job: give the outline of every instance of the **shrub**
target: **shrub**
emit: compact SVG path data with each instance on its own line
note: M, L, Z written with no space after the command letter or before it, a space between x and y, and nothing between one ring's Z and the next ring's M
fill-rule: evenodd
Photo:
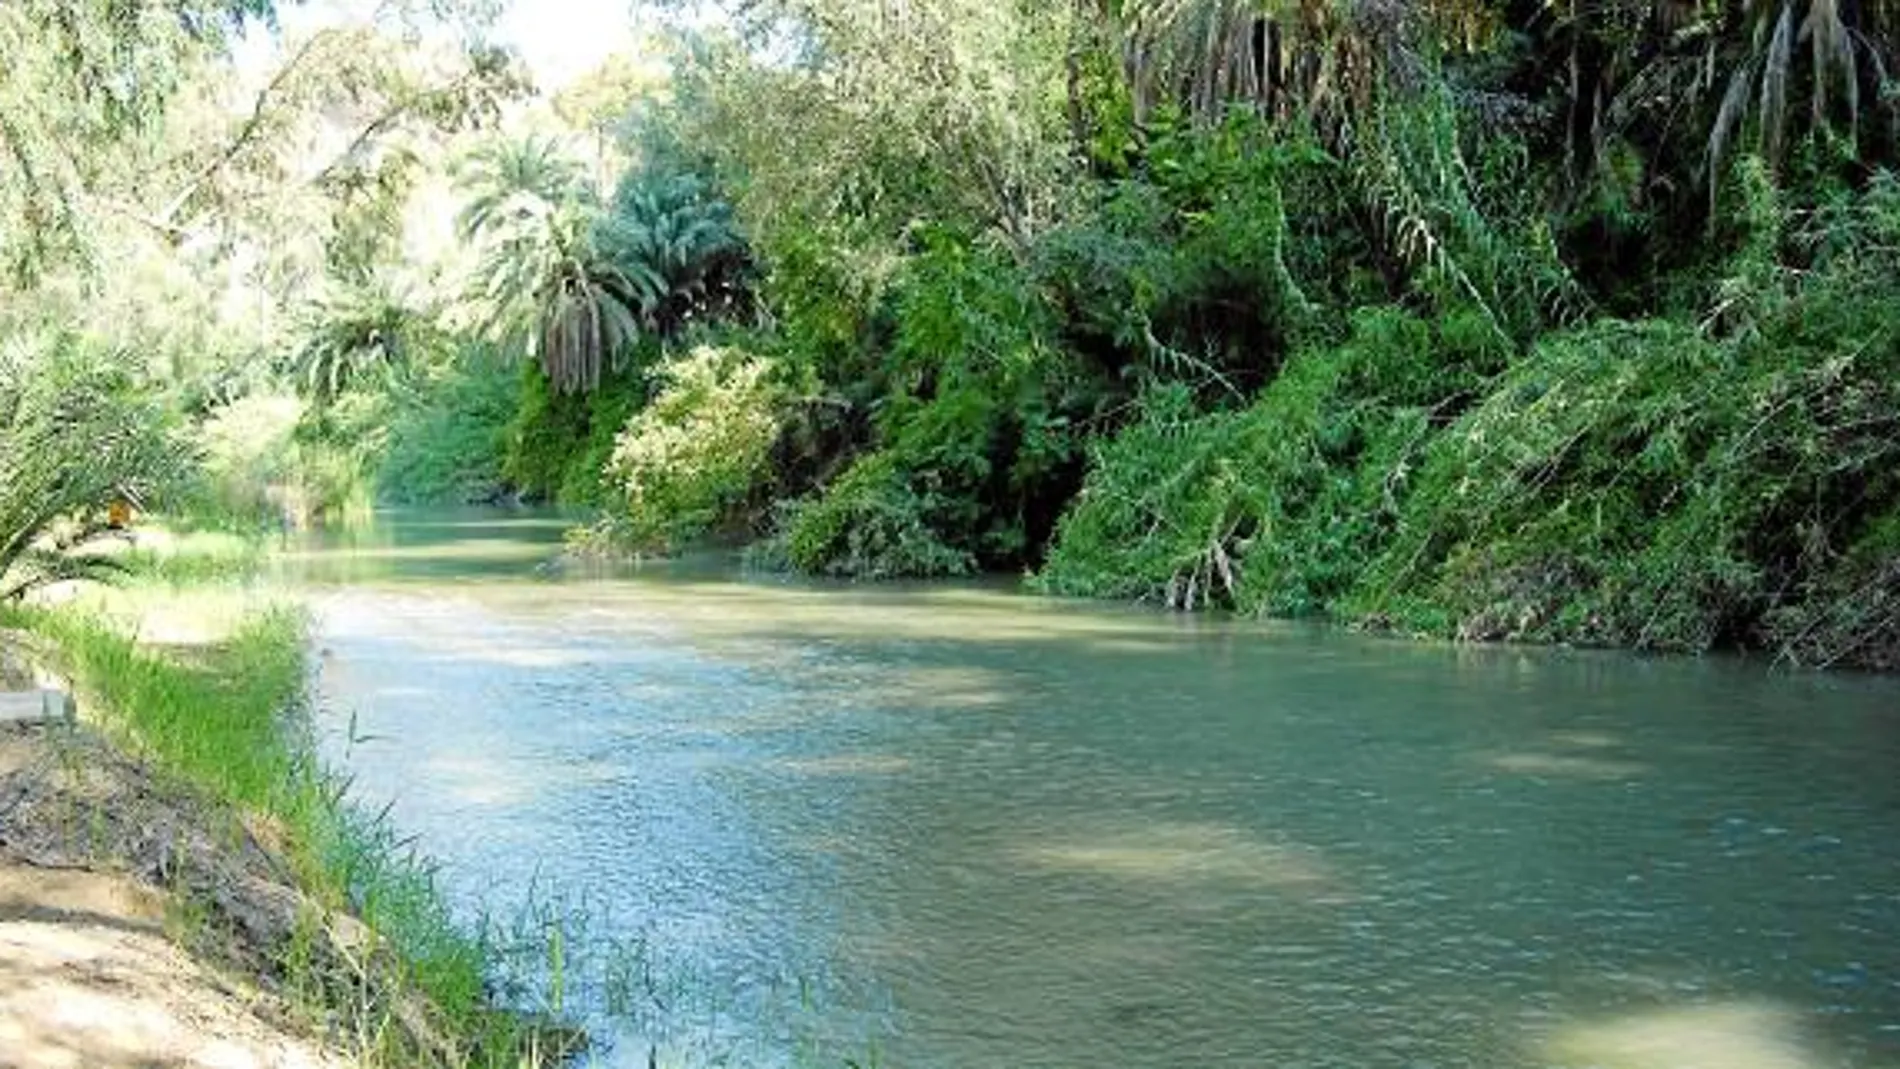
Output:
M646 401L648 388L635 378L613 380L586 397L585 435L569 449L554 499L564 505L615 510L622 505L620 488L609 469L621 435L628 422Z
M822 494L783 507L774 541L764 552L764 558L807 573L871 579L965 575L976 567L973 554L948 545L934 532L929 516L940 503L913 490L889 452L874 452L861 457Z
M1063 520L1039 585L1056 593L1153 599L1186 609L1222 603L1246 610L1305 616L1328 612L1384 545L1408 486L1410 470L1439 413L1479 387L1505 356L1487 321L1469 313L1452 313L1437 327L1399 309L1379 308L1356 315L1348 344L1298 354L1259 399L1245 409L1198 413L1186 386L1160 387L1143 396L1141 419L1095 449L1085 487Z
M607 465L607 476L623 500L615 534L624 543L636 549L671 551L715 528L751 500L770 470L770 450L780 431L780 392L774 382L775 366L771 361L738 350L700 346L685 356L660 366L656 376L661 384L653 402L626 421Z
M585 396L554 391L543 371L531 363L521 367L514 417L505 430L502 463L503 476L524 498L543 501L555 499L564 481L567 464L575 453L575 444L586 437L588 429L588 402Z
M390 399L384 392L346 391L327 405L309 407L293 434L282 485L270 489L286 520L297 526L348 525L368 519L375 505L374 478L377 458L382 455L388 432Z
M1764 622L1764 636L1772 646L1793 663L1824 668L1846 663L1886 671L1900 670L1900 507L1896 507L1871 526L1868 532L1805 581L1795 600L1770 610Z
M1900 491L1900 322L1892 300L1824 278L1741 340L1718 341L1671 322L1603 323L1547 339L1435 445L1398 534L1358 607L1378 617L1479 639L1526 639L1697 651L1725 642L1794 642L1808 661L1850 642L1848 633L1880 625L1893 546L1873 519ZM1409 606L1437 605L1436 619L1408 620Z
M107 509L115 500L146 505L177 481L189 457L164 410L128 371L134 364L129 354L98 349L72 334L26 335L0 347L0 601L11 600L42 584L70 578L96 577L107 564L80 551L108 533Z
M270 487L283 487L288 480L295 431L304 413L304 402L288 393L256 393L239 397L210 410L196 428L196 436L202 447L203 461L197 478L179 505L192 521L218 526L249 526L277 516Z
M482 503L495 500L505 492L502 458L504 434L514 413L516 386L513 373L494 361L472 360L439 366L421 373L417 381L399 395L391 414L387 445L375 475L377 499L398 504Z

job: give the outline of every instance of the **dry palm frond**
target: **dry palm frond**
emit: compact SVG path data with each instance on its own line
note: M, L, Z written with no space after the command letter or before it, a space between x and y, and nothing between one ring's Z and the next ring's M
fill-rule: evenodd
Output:
M1867 31L1884 17L1881 4L1858 11L1862 26L1855 26L1839 0L1758 0L1745 6L1743 16L1749 43L1742 49L1710 128L1707 153L1712 216L1738 133L1752 117L1758 127L1760 151L1772 166L1779 166L1789 148L1790 99L1797 90L1808 93L1813 130L1825 130L1843 119L1850 144L1859 144L1861 121L1867 109L1861 85L1870 72L1879 85L1887 82L1878 35ZM1797 51L1806 44L1809 60L1804 70L1796 62ZM1707 56L1712 69L1718 61L1718 46L1712 43ZM1893 111L1893 102L1882 99L1875 105Z
M1788 84L1794 33L1794 14L1792 5L1784 5L1762 62L1761 90L1759 110L1762 133L1762 152L1772 165L1777 165L1784 158L1786 138Z
M1418 5L1389 0L1354 0L1343 5L1314 0L1129 0L1118 10L1123 56L1139 119L1159 104L1172 102L1202 121L1218 118L1229 106L1240 105L1279 119L1310 118L1337 125L1370 106L1380 92L1394 88L1408 90L1430 72L1418 46L1428 35L1443 47L1476 49L1491 38L1497 15L1481 5L1449 0Z
M1801 26L1800 37L1810 42L1814 77L1813 96L1813 120L1817 127L1825 125L1828 120L1829 83L1838 78L1852 135L1857 138L1860 76L1854 39L1841 14L1839 0L1810 0L1809 11Z
M1712 219L1719 190L1718 175L1722 173L1729 161L1734 137L1745 115L1757 64L1751 60L1740 65L1731 77L1710 132L1708 148L1710 209Z

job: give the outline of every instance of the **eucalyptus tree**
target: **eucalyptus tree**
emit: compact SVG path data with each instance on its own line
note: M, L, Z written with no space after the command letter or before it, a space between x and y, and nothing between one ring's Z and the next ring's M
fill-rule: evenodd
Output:
M175 93L207 56L218 55L247 18L270 18L275 8L268 0L163 0L129 5L115 0L17 0L0 6L0 159L0 253L15 281L29 281L51 262L87 251L86 191L116 163L129 142L155 129Z
M734 11L735 37L702 41L679 75L691 142L706 146L734 183L741 222L771 253L779 236L821 231L888 254L898 235L918 221L957 221L988 229L1021 250L1061 217L1075 171L1066 144L1064 58L1070 42L1071 14L1061 6L1014 0L924 0L895 6L874 0L757 0Z

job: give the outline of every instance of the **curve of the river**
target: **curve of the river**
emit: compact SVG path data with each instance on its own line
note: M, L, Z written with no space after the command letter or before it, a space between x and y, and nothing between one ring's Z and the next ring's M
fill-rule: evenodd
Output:
M1778 672L1763 663L1405 644L1292 626L1193 618L1020 596L1007 586L827 587L746 580L718 564L587 575L548 566L562 522L530 513L392 513L367 535L315 544L289 556L318 610L324 747L359 795L441 862L444 890L470 916L566 918L576 1008L609 1040L602 1063L946 1066L1252 1066L1798 1069L1900 1066L1900 682Z

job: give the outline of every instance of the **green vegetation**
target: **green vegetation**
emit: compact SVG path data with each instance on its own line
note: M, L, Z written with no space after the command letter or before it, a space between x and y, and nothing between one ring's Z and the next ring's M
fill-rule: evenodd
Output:
M478 359L434 366L394 390L386 426L387 444L374 478L379 499L392 503L487 502L501 499L509 492L503 457L508 428L516 413L517 375L496 361Z
M494 950L451 927L420 866L346 808L285 717L303 683L298 620L267 613L209 652L161 652L80 614L11 606L60 581L121 574L168 586L252 576L272 527L357 522L380 503L553 502L596 510L575 541L592 552L672 553L705 539L746 542L757 565L860 580L1020 571L1047 592L1299 617L1444 638L1771 652L1797 665L1900 668L1900 89L1900 9L1892 1L1549 9L1489 2L1280 6L1217 0L997 4L991 0L744 0L709 30L661 32L553 98L531 86L519 58L485 41L481 0L389 4L391 18L283 32L268 0L22 0L0 6L0 603L58 642L127 743L226 806L279 823L300 886L326 909L355 909L391 944L394 982L352 1026L366 1055L402 1063L401 992L420 991L445 1017L455 1061L512 1059L519 1027L483 1001ZM123 520L152 516L210 552L115 546Z
M626 496L610 512L599 534L612 543L668 551L691 544L748 501L769 474L769 452L779 432L773 364L739 351L701 347L656 369L660 384L652 401L626 422L604 471Z
M1536 13L1494 4L1283 9L1213 0L1022 6L924 0L897 17L861 0L767 0L693 33L663 29L555 97L535 93L512 56L482 42L480 3L407 12L442 29L425 49L367 23L281 38L261 86L241 78L230 46L270 5L180 2L133 28L94 2L49 22L33 4L0 20L4 224L9 405L86 395L117 398L87 417L145 448L184 450L159 487L147 458L102 456L83 487L7 471L4 565L21 588L97 563L68 553L117 497L197 528L349 522L383 502L552 501L599 510L576 542L602 552L671 553L702 537L753 542L760 564L863 579L1021 569L1048 591L1315 617L1426 634L1701 650L1720 645L1768 648L1805 664L1892 664L1895 487L1886 475L1900 95L1890 4ZM68 435L19 430L49 472ZM105 71L124 75L125 95L81 92Z
M304 621L296 610L274 607L251 611L216 645L176 650L145 647L104 616L16 609L9 623L27 627L51 640L97 722L125 749L206 802L190 819L210 821L234 842L249 841L262 827L303 897L294 916L252 916L282 903L244 901L251 889L206 872L181 876L179 909L202 911L201 923L241 925L249 932L198 933L202 939L256 939L259 931L278 934L275 944L242 949L267 954L264 971L298 1000L311 1025L366 1065L520 1065L536 1038L524 1020L491 1007L485 984L493 962L487 944L454 925L436 894L429 869L399 845L389 828L363 817L344 804L343 787L316 765L299 720L306 682ZM334 928L325 917L340 910L362 918L378 939L351 968L340 968L313 944L314 933Z
M168 414L141 391L122 354L95 352L88 343L70 335L26 335L13 338L0 351L0 603L17 599L39 586L66 579L96 577L110 566L110 560L85 552L108 534L113 502L142 503L155 497L174 476L184 454Z

